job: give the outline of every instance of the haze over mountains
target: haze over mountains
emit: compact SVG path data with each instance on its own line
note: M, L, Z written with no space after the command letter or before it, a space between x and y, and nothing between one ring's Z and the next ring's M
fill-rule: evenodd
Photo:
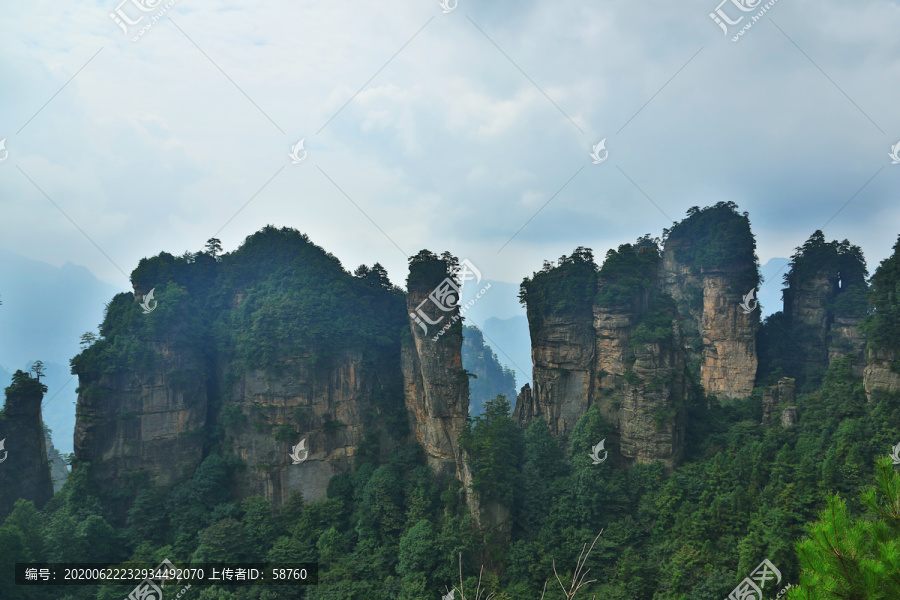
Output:
M0 377L0 385L9 386L11 374L18 369L27 370L33 361L40 360L45 364L46 376L42 380L48 387L43 410L44 421L53 431L54 444L63 453L73 452L72 437L75 421L76 382L70 373L69 359L79 352L79 336L87 331L96 331L103 317L104 307L118 290L113 286L96 278L87 268L68 262L58 267L0 249Z

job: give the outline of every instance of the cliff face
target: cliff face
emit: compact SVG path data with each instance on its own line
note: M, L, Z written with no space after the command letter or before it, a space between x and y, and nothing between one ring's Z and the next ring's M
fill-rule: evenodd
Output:
M365 365L361 353L346 353L324 368L301 367L292 373L271 373L264 370L254 370L244 373L234 385L223 406L221 419L225 424L226 445L248 466L248 470L238 481L239 496L259 494L280 505L295 491L299 490L307 502L323 499L332 475L349 470L360 443L364 439L367 427L374 427L372 393L375 386L375 374ZM296 465L291 457L292 448L305 440L306 459Z
M12 511L15 501L21 498L32 501L39 509L54 495L46 450L41 412L42 389L47 389L36 380L19 370L14 376L13 384L6 389L6 404L0 415L0 440L4 444L0 454L0 520Z
M786 427L796 424L797 419L796 398L795 379L783 377L776 384L765 389L763 393L763 412L761 424L766 425L771 424L773 417L780 412L782 425Z
M686 422L684 403L687 392L685 378L685 354L681 332L673 322L671 334L654 341L635 340L636 317L639 313L595 305L594 310L596 370L594 397L604 417L615 431L609 442L617 443L625 464L646 463L661 460L669 467L674 467L683 455Z
M868 360L863 372L864 384L868 400L873 401L876 390L880 390L889 393L900 392L900 375L891 369L891 364L898 360L898 353L888 348L869 348L868 353Z
M540 327L531 326L534 393L539 408L536 415L546 419L554 435L567 436L590 404L592 375L594 367L594 344L595 334L590 314L583 311L573 311L572 313L550 314L540 320ZM529 307L528 315L530 325L537 322L533 307Z
M862 376L865 365L864 352L866 341L859 328L866 314L866 268L860 249L845 242L826 242L822 231L816 231L792 257L791 269L786 277L787 287L784 291L784 313L791 337L798 350L793 367L801 383L818 377L833 362L848 355L853 357L853 370L856 375Z
M674 239L667 242L661 265L662 288L676 300L684 322L686 349L692 362L699 365L699 380L708 394L715 394L724 400L746 397L752 392L757 371L756 337L759 326L759 312L755 310L746 315L740 307L743 297L750 289L739 294L741 282L746 280L748 273L755 271L755 264L749 263L717 268L699 268L681 263L677 258L679 251L690 245L686 240Z
M658 248L645 243L637 246L625 245L610 253L599 274L587 266L587 258L576 255L563 261L556 270L548 268L523 285L531 330L534 364L534 390L523 387L513 416L523 426L538 416L546 419L552 434L568 438L577 422L592 404L598 404L606 421L613 427L609 442L621 452L612 459L624 465L661 460L672 468L683 455L686 393L686 352L673 301L660 289ZM589 314L578 302L562 303L557 294L562 288L574 296L589 299Z
M336 260L295 230L268 227L247 239L240 249L218 259L208 253L179 258L164 254L142 261L132 275L135 292L114 297L101 327L102 337L72 360L80 381L75 440L76 467L88 461L100 487L110 491L124 488L137 477L158 489L189 479L204 459L214 452L234 459L241 465L231 482L238 497L260 494L277 506L298 490L308 502L324 498L332 475L349 470L360 455L377 462L409 436L423 444L429 462L436 470L457 474L457 437L466 423L468 382L461 365L461 320L436 340L424 335L405 315L407 300L378 264L347 273ZM428 286L413 287L409 313L432 291ZM113 511L121 521L130 502L125 496ZM139 308L138 303L154 288L155 299Z
M206 436L207 414L207 389L204 364L201 358L180 343L151 342L146 349L150 356L147 366L128 373L103 374L95 379L89 375L80 377L74 437L74 453L79 461L89 462L102 487L112 490L125 486L134 475L146 476L149 484L155 487L169 486L193 471L203 461ZM126 506L116 506L117 515L122 519Z
M468 412L468 377L462 366L462 322L452 297L443 299L434 293L436 289L452 290L444 263L434 257L421 262L411 263L407 286L407 308L410 316L409 327L410 336L402 343L402 367L404 383L404 397L409 416L410 427L416 440L423 446L429 465L439 473L456 475L461 478L461 457L457 441L459 435L464 429Z

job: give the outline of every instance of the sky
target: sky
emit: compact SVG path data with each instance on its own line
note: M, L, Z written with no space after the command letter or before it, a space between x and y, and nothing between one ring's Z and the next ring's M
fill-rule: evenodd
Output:
M130 290L128 275L143 256L201 250L207 238L219 237L228 252L266 224L298 228L352 270L359 264L383 263L394 283L405 284L407 257L424 248L469 259L488 280L517 283L550 260L587 245L600 260L608 249L650 233L656 236L691 207L732 200L749 213L761 263L789 256L814 230L861 245L872 270L888 256L900 230L899 169L889 155L899 140L900 4L886 0L833 1L687 0L681 2L608 0L555 2L438 0L349 2L345 0L249 3L190 0L19 2L5 7L0 22L0 140L0 249L59 267L72 262L123 292ZM709 15L717 11L737 24L722 30ZM123 29L109 15L140 22Z

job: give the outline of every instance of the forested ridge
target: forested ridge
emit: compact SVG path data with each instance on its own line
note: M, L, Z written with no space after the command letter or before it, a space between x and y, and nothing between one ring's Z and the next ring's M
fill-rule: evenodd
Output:
M587 410L563 445L539 418L522 430L511 417L511 399L501 395L486 403L482 414L469 419L460 441L473 478L468 492L456 478L436 478L418 444L397 440L388 457L376 451L359 452L350 471L331 478L326 499L306 503L299 491L276 510L261 496L236 500L233 483L244 467L236 455L216 446L188 479L168 489L146 488L138 480L120 493L132 502L123 524L111 512L89 464L76 464L65 486L41 509L22 499L0 527L0 597L4 600L108 600L125 598L134 586L27 587L11 585L15 562L266 562L315 562L320 564L319 585L306 588L225 585L191 588L182 598L202 600L326 600L438 599L456 587L455 598L474 599L478 588L498 599L723 600L766 558L781 574L780 584L768 581L763 598L773 598L790 583L790 599L900 599L900 477L888 456L900 440L900 394L879 392L869 399L852 357L836 360L824 373L808 372L794 360L783 313L767 319L760 334L760 384L769 384L786 375L803 380L796 404L801 417L795 426L763 425L762 385L749 397L727 403L709 395L693 380L687 399L688 426L684 461L670 473L659 462L617 469L610 460L595 465L589 450L612 431L595 405ZM236 358L250 366L267 363L267 352L316 347L308 362L326 361L351 338L367 348L384 348L403 320L373 326L369 315L340 312L341 295L363 296L402 316L398 291L379 266L357 269L351 281L336 260L318 249L310 252L309 283L290 289L278 276L278 260L257 264L253 237L243 253L226 258L236 286L245 271L271 270L272 277L245 290L246 322L221 323L210 330L232 341ZM863 328L876 348L900 350L900 240L869 281L861 253L850 244L829 244L816 235L795 254L787 282L838 256L849 290L836 310L841 314L867 314ZM583 248L525 281L523 293L539 294L564 280L565 303L590 306L598 277L614 282L602 300L611 304L644 284L641 269L655 264L657 242L644 238L609 253L603 267L594 267L592 250ZM150 271L161 268L172 283L157 290L161 311L198 302L205 306L225 302L207 286L218 266L215 246L195 255L143 261L133 277L143 291L162 276ZM157 326L162 320L136 321L134 301L122 294L111 302L100 335L72 364L86 373L129 368L144 361L138 328ZM465 494L505 507L510 517L509 541L475 527ZM190 330L205 313L180 309L169 316ZM309 241L282 231L281 244L305 246ZM573 595L565 590L588 569L583 586ZM25 373L10 386L35 386ZM128 328L130 338L112 335L115 328ZM134 339L130 346L108 341ZM717 257L695 256L699 264Z

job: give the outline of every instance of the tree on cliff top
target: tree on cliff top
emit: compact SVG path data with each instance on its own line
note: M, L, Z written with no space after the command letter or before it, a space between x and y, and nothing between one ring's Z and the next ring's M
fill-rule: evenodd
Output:
M21 370L16 370L12 377L11 385L5 388L5 392L7 396L15 393L26 394L34 393L38 392L43 393L47 393L47 386L40 383L39 379L33 378L27 373Z
M802 246L798 247L792 257L789 271L783 276L786 287L784 294L786 314L790 315L791 304L801 283L812 277L823 274L829 277L836 277L836 288L829 291L829 308L835 316L865 316L867 311L866 280L868 273L864 256L859 246L853 245L847 240L826 242L822 231L817 229Z
M546 316L552 313L571 311L590 312L595 293L598 269L591 249L579 245L570 256L561 256L555 265L546 260L541 271L533 273L531 278L525 277L520 287L519 299L521 303L529 308L529 316L533 315L539 322Z
M674 223L672 227L663 230L663 241L665 249L674 248L676 261L691 267L696 272L703 270L719 270L734 267L750 267L736 284L745 294L748 289L759 287L758 262L755 237L751 230L747 212L738 213L738 206L732 202L719 202L713 206L701 208L695 206L688 209L686 219Z

